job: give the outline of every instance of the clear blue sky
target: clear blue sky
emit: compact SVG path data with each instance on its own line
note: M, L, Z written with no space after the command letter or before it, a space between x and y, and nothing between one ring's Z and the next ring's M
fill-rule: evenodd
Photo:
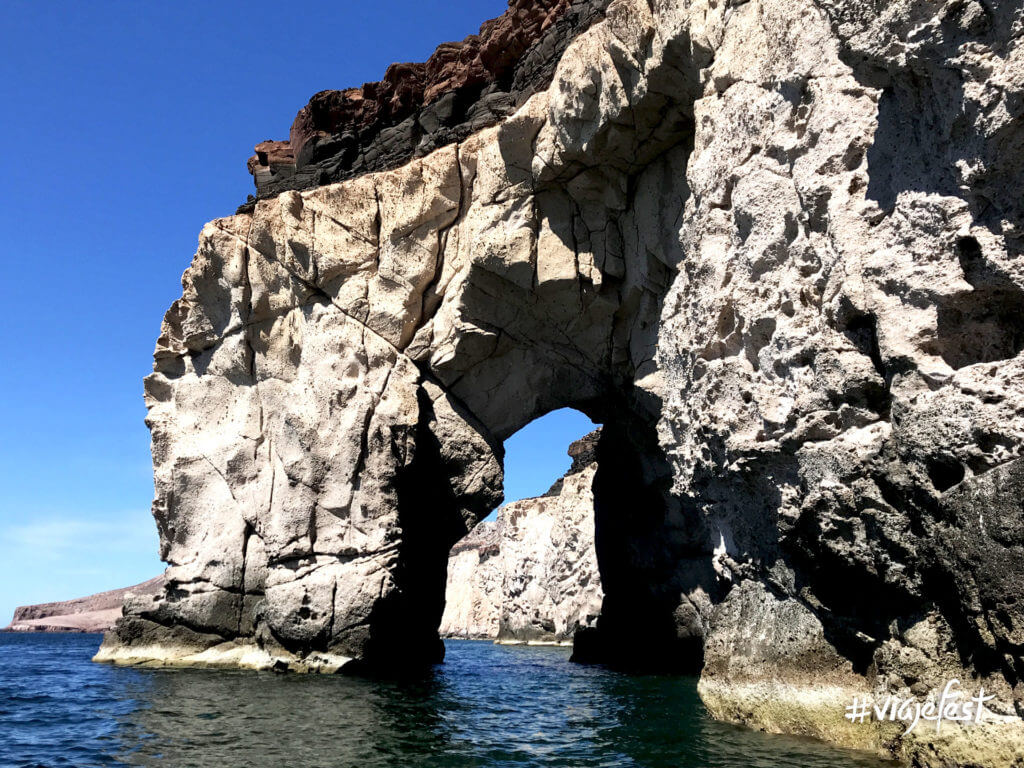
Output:
M18 604L69 598L144 580L162 569L149 508L152 487L141 380L151 370L151 355L163 312L180 293L180 275L190 261L202 223L233 212L253 189L244 164L255 142L286 137L293 116L314 92L379 79L389 62L425 59L439 42L462 38L505 9L502 0L335 2L70 2L7 0L0 29L0 104L3 162L0 166L0 254L4 268L0 330L0 627ZM581 415L570 412L551 415L508 440L508 498L540 494L567 467L566 444L592 427Z
M505 502L542 495L560 477L570 468L571 460L567 452L570 443L594 430L597 426L580 412L567 408L552 412L532 422L505 441ZM488 519L494 519L493 513Z

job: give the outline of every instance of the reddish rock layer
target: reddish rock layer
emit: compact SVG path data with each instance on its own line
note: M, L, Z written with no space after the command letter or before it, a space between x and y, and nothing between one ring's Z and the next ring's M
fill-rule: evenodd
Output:
M426 63L401 63L390 65L381 81L345 90L327 90L317 93L299 112L291 126L289 141L263 141L247 163L262 198L290 188L306 188L406 161L419 148L425 152L458 138L456 125L468 118L471 131L506 114L508 104L515 105L546 84L562 48L602 13L607 0L510 0L506 13L483 24L478 35L440 45ZM480 99L486 102L476 115L466 116ZM459 104L443 103L450 94ZM400 127L411 120L415 127ZM295 173L307 167L308 173Z
M451 42L440 45L426 63L400 63L389 66L382 81L340 91L330 90L319 92L298 114L290 131L290 145L294 157L298 157L306 143L312 136L358 131L377 123L399 122L449 91L483 87L506 78L520 57L569 6L568 0L510 0L509 8L502 16L484 23L478 35L472 35L459 42Z

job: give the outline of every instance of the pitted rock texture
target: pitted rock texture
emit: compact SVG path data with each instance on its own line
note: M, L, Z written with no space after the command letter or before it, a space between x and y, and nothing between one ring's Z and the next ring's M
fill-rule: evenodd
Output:
M445 610L439 630L442 636L495 639L500 642L571 643L578 629L595 627L603 598L594 540L594 508L592 487L596 466L592 461L582 466L575 465L557 482L558 491L541 497L515 501L500 508L496 521L482 523L454 547L449 559ZM577 458L591 451L595 439L574 442L569 454Z
M745 3L614 0L597 22L566 46L551 82L503 121L397 169L257 202L253 212L207 225L181 299L168 314L147 389L157 486L155 506L171 586L161 599L132 604L99 658L320 668L436 659L447 551L501 499L501 440L546 411L575 406L603 425L594 480L595 544L604 593L601 617L576 655L618 661L703 663L700 691L713 715L767 729L802 733L896 754L921 765L1023 765L1024 535L1021 524L1024 423L1024 276L1020 239L1024 86L1020 3L967 0L749 0ZM847 723L841 716L854 693L928 696L952 676L996 694L983 725L901 736L885 726Z
M990 731L949 728L934 745L920 732L898 744L880 733L899 755L925 764L1018 765L1024 748L1020 726L1023 614L1007 597L1024 583L1020 496L1015 489L1024 424L1020 325L1024 304L1019 237L1020 201L1004 194L1009 177L1020 183L1022 64L1017 46L1021 7L1011 3L889 3L881 13L854 2L758 3L735 7L717 32L717 53L694 111L698 129L687 172L691 190L680 231L685 256L662 315L658 361L667 381L659 434L673 468L673 493L718 544L713 560L720 576L737 583L710 617L701 691L713 714L774 729L811 733L862 747L877 738L838 716L856 686L881 694L921 695L954 677L996 693Z

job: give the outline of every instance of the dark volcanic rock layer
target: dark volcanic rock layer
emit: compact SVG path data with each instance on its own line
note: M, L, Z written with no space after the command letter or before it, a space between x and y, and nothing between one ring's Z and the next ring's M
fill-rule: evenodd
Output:
M1024 177L1024 7L1000 0L751 0L747 2L615 0L567 45L551 47L551 81L502 120L395 168L261 199L250 211L206 225L179 299L167 313L146 387L162 554L169 564L165 594L131 601L97 658L124 663L212 664L325 671L437 662L448 551L501 501L503 440L545 412L574 406L602 425L593 484L596 551L604 596L594 632L577 654L618 664L665 669L702 661L700 694L715 717L894 754L921 765L1024 766L1024 546L1020 486L1024 449L1024 211L1019 193ZM981 723L904 731L900 724L844 720L852 696L928 698L954 678L995 695Z
M610 0L510 0L509 9L500 17L484 23L479 32L458 43L443 43L425 63L403 63L390 66L381 81L341 91L329 90L317 93L295 118L288 141L266 141L257 145L247 165L257 187L257 198L270 197L286 190L300 190L344 180L365 173L387 170L446 145L461 141L477 130L497 123L549 85L559 58L573 38L600 19ZM252 211L252 201L238 210Z

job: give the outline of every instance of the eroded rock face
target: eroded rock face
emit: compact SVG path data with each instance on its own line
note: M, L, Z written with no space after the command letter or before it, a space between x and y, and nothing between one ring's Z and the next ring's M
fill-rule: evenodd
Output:
M454 547L449 560L445 610L440 629L442 636L495 639L501 642L570 644L579 630L595 628L604 596L595 551L593 481L597 469L592 456L597 433L571 445L574 464L545 496L512 502L500 508L496 521L482 523Z
M167 315L147 390L157 484L155 506L171 586L161 599L133 604L100 657L335 668L353 658L367 664L436 659L446 553L501 497L501 441L535 417L557 407L574 406L604 425L594 480L595 544L606 598L589 651L609 659L669 660L703 650L702 694L713 715L892 752L926 765L1021 765L1022 602L1021 445L1024 440L1024 281L1020 243L1024 75L1018 44L1022 8L1011 2L899 0L880 8L855 0L648 3L616 0L561 53L551 82L501 122L395 169L259 201L252 212L207 225L180 299ZM952 675L997 694L987 725L910 736L841 719L853 693L927 695Z
M1008 31L1020 23L1018 5L892 3L879 15L858 3L782 4L763 2L735 8L722 29L703 97L694 104L698 129L687 172L692 190L680 232L686 256L665 305L658 349L666 396L659 431L673 467L673 492L720 544L714 561L720 574L736 582L710 620L701 693L716 715L775 729L810 733L861 746L888 739L842 721L840 713L856 687L908 695L934 689L953 676L1000 695L994 710L1013 724L989 734L948 731L938 747L907 739L896 751L921 763L1012 764L1020 760L1020 648L1010 636L1024 615L1006 609L1005 590L1018 590L1024 573L1021 540L1014 535L1022 506L1012 489L1022 439L1019 318L1022 310L1018 201L1004 197L1005 179L1018 173L1020 63ZM950 745L961 737L975 745L962 750ZM985 576L999 567L998 588Z
M571 643L578 631L595 627L601 610L603 595L594 539L594 508L592 487L597 465L592 464L563 478L558 494L510 503L499 512L503 574L502 609L496 638L503 642Z
M498 520L481 522L465 537L454 546L449 557L445 595L445 607L439 630L440 636L467 639L497 639L504 599L504 571Z

